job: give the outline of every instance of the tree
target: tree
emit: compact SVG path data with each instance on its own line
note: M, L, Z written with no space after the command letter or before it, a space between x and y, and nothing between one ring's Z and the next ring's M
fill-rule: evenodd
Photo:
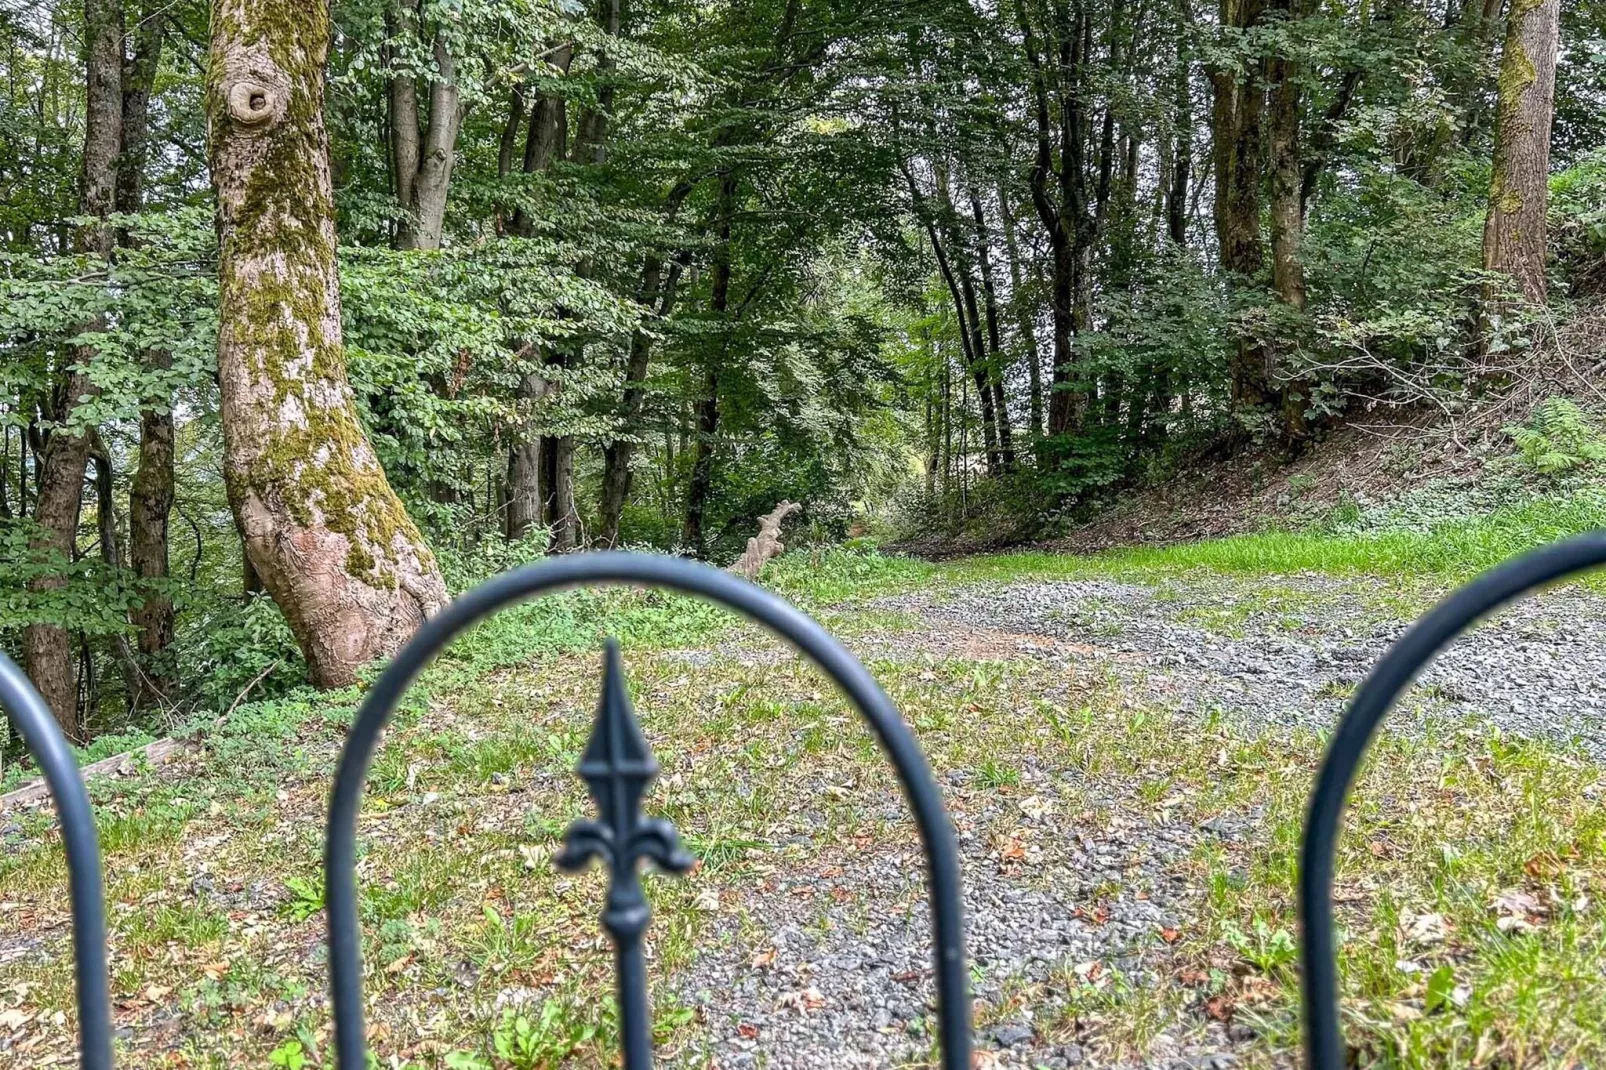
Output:
M137 630L138 662L132 666L134 708L166 700L174 686L161 656L174 639L175 619L173 600L165 587L169 576L169 521L175 498L174 438L175 428L171 397L155 396L141 404L137 468L129 489L129 564L144 587L142 600L132 611L131 620ZM138 20L130 35L133 48L124 60L122 70L121 150L118 161L116 204L119 214L135 214L143 208L144 170L149 152L149 107L164 42L164 13L145 5L135 9ZM159 374L171 366L171 356L163 347L146 350L145 365Z
M290 624L318 685L343 686L367 661L394 651L426 617L445 605L445 587L433 556L392 490L359 421L345 368L323 88L330 29L327 5L299 0L215 0L207 88L212 180L218 203L220 302L218 364L229 500L250 561Z
M392 162L398 203L402 211L395 235L396 249L439 249L458 138L466 111L458 78L457 64L445 24L429 35L433 69L427 77L429 96L427 119L420 120L416 72L404 54L390 57L397 70L390 76L389 93ZM418 42L419 0L395 0L387 18L393 52L405 53Z
M79 253L105 261L112 256L114 235L104 219L113 210L123 122L122 71L122 12L118 0L88 0L84 5L84 40L87 89L79 210L91 220L77 229L75 243ZM54 425L37 456L34 518L39 533L34 550L59 562L62 573L35 581L36 591L64 585L64 569L74 559L76 534L93 429L75 423L75 409L97 391L89 370L97 352L93 344L76 346L59 371L53 397ZM26 670L69 738L83 738L69 632L58 623L38 622L27 627L22 638ZM90 323L84 329L93 331L100 324Z
M1524 298L1538 305L1546 300L1546 220L1551 134L1559 41L1560 0L1514 0L1508 17L1499 75L1493 169L1483 243L1483 264L1487 270L1509 275Z

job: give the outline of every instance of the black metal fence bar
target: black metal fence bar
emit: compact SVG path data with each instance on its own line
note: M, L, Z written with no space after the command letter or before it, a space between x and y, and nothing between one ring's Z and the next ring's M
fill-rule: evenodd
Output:
M913 811L927 859L942 1070L971 1070L971 1012L963 941L959 861L955 836L925 758L898 712L863 666L816 622L771 593L727 573L683 559L608 551L559 557L508 572L463 595L424 625L387 668L365 698L342 754L331 799L326 842L326 888L336 1055L340 1070L363 1070L366 1062L356 859L356 827L369 764L397 703L421 669L460 633L504 607L556 590L583 585L630 584L669 589L712 600L764 626L807 656L842 689L871 727L893 765ZM644 1027L647 981L615 932L620 958L620 1008L632 1020L620 1022L628 1070L645 1070L651 1063ZM632 896L620 881L634 881L635 857L616 829L634 829L639 790L606 804L585 764L593 758L590 747L581 769L604 813L599 828L613 828L611 907ZM651 778L650 755L614 754L616 769L599 775L609 791L618 789L621 768L643 788ZM596 830L570 830L570 849L582 839ZM599 711L599 731L606 713Z
M84 1070L112 1070L112 1044L102 868L92 808L77 763L52 714L20 668L9 658L0 652L0 705L19 731L49 787L58 816L67 859L80 1041L80 1067Z
M1336 841L1347 796L1357 770L1384 716L1419 672L1462 631L1500 606L1539 588L1606 563L1606 532L1594 532L1554 544L1499 565L1455 592L1426 614L1385 654L1357 692L1336 731L1319 774L1310 803L1300 865L1299 905L1303 935L1301 953L1308 1062L1311 1070L1345 1070L1346 1056L1339 1011L1340 996L1333 917L1332 889Z

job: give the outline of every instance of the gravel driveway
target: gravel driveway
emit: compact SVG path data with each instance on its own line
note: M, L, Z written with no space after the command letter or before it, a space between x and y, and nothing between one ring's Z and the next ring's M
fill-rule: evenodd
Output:
M929 624L938 643L989 632L1012 635L1022 651L1062 659L1075 666L1112 672L1134 689L1134 698L1196 712L1219 711L1254 726L1332 725L1352 690L1409 624L1387 580L1306 575L1265 579L1210 575L1145 584L1100 580L981 587L880 599L875 608L916 613ZM1409 702L1488 719L1510 734L1580 744L1596 758L1606 756L1606 599L1585 589L1563 587L1514 604L1464 635L1423 673Z
M1331 726L1354 687L1421 606L1380 579L1313 576L1245 578L1204 575L1140 583L1098 579L972 587L879 598L865 608L918 619L912 632L860 638L853 644L864 657L956 656L983 660L1027 657L1048 662L1064 678L1112 678L1136 706L1157 704L1200 715L1215 712L1251 734L1296 725ZM1110 969L1124 986L1140 989L1172 965L1156 935L1189 916L1202 892L1187 885L1180 864L1206 840L1240 841L1256 835L1257 814L1231 815L1196 824L1143 813L1091 827L1067 817L1077 777L1069 770L1028 767L1014 799L965 791L970 773L949 771L947 788L964 853L968 934L978 1000L994 1009L977 1029L980 1067L1139 1066L1156 1070L1235 1067L1253 1033L1195 1015L1154 1036L1140 1062L1110 1060L1043 1024L1063 1017L1060 993L1070 975ZM708 1024L706 1048L684 1064L735 1067L881 1067L925 1065L932 1048L920 1018L932 997L922 863L910 844L859 851L849 867L766 882L714 927L710 949L672 987ZM1407 703L1412 709L1490 719L1506 732L1580 743L1597 757L1606 753L1601 682L1606 682L1606 601L1587 591L1561 589L1513 607L1464 637L1425 674ZM995 846L973 830L987 827L1028 792L1033 813L1011 815L1026 829L1034 856L1029 869L1000 865ZM880 803L888 816L902 812L901 800L888 788ZM840 885L841 909L818 907Z

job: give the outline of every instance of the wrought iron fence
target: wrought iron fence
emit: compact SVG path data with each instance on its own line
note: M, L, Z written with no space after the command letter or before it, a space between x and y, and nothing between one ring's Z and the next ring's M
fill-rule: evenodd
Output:
M460 633L506 606L565 587L631 583L709 598L768 628L811 660L840 687L871 727L899 777L921 837L927 863L942 1070L970 1070L972 1040L958 854L954 834L926 761L894 706L860 663L816 622L774 595L742 579L682 559L611 552L570 555L508 572L469 592L424 625L370 688L343 749L332 792L325 842L326 899L336 1066L356 1070L367 1066L357 881L357 820L370 763L396 705L423 667ZM1311 798L1300 870L1301 961L1308 1061L1313 1070L1342 1070L1347 1056L1341 1027L1332 895L1334 857L1342 813L1353 777L1384 716L1417 673L1465 628L1508 601L1606 562L1606 533L1594 533L1550 546L1499 566L1443 600L1390 649L1357 692L1335 733ZM611 876L601 923L614 945L621 1048L625 1070L644 1070L652 1064L650 995L642 942L650 917L640 878L640 862L651 860L662 872L681 873L693 864L670 823L643 815L641 801L658 770L629 701L617 642L607 641L597 718L577 770L593 798L599 817L573 823L555 863L573 869L600 859ZM113 1062L102 874L92 808L72 754L44 703L15 664L0 653L0 704L17 726L52 792L68 860L82 1070L110 1070Z

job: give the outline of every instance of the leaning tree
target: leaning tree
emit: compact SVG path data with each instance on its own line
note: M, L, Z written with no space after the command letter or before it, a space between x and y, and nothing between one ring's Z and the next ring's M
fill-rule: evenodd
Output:
M220 250L218 363L228 494L249 561L286 617L320 686L343 686L363 663L393 651L447 598L436 561L389 484L358 417L345 367L331 182L323 98L330 25L327 3L314 0L216 0L212 9L211 47L206 89L211 176L217 198Z

